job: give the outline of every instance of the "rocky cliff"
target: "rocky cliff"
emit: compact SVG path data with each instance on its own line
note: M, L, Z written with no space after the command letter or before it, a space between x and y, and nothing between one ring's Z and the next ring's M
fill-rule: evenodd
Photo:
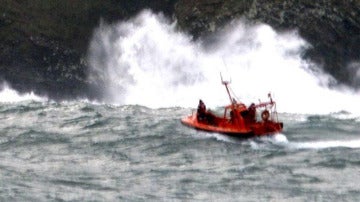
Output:
M235 18L243 18L249 20L249 23L265 23L280 31L283 30L298 30L299 34L312 45L312 48L305 53L304 58L310 59L322 67L332 75L340 82L355 87L360 87L360 56L359 52L360 48L360 0L319 0L315 1L307 0L200 0L196 1L188 0L179 0L175 10L179 25L196 37L208 34L214 32L228 22Z
M10 0L0 0L0 80L5 80L14 88L20 91L27 91L32 90L39 94L46 95L55 99L62 99L78 97L97 97L89 92L86 80L86 74L88 66L85 57L93 30L99 25L100 19L109 23L130 18L144 8L150 8L156 12L161 11L166 15L177 19L179 28L192 34L195 40L200 37L214 32L232 20L241 17L252 23L266 23L278 30L297 29L302 37L308 41L313 47L304 54L305 58L313 60L319 64L341 82L356 87L360 86L360 69L359 65L360 57L359 51L360 45L360 0L339 1L335 0L320 0L316 1L302 0L173 0L138 0L134 1L118 0L92 0L61 1L55 0L34 0L30 1Z
M99 25L100 20L110 23L120 20L126 19L136 14L144 8L148 8L157 11L161 11L168 15L172 15L175 1L169 0L155 0L149 1L145 0L129 1L124 0L112 1L94 0L90 1L86 0L66 0L62 1L54 0L0 0L0 80L6 80L12 87L21 92L34 91L38 94L43 95L47 95L51 98L58 99L64 99L78 97L93 97L87 87L86 78L86 74L88 66L85 58L90 40L94 29Z

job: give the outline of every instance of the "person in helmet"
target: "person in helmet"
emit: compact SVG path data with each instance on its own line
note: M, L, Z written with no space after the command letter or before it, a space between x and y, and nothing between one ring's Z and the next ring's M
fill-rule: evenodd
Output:
M206 119L206 106L202 100L200 98L197 110L197 120L201 122L201 121L205 121Z

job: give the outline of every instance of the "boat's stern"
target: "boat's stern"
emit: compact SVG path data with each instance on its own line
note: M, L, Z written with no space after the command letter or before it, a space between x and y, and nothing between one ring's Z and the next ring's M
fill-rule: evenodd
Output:
M258 122L252 125L251 128L255 136L269 135L279 133L282 131L283 127L283 123L281 122L275 122L270 121L266 122Z

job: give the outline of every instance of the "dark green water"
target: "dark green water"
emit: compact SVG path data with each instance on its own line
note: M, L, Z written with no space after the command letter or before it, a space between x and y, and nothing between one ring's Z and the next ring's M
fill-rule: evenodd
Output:
M360 136L359 117L345 112L323 115L280 114L280 119L284 122L285 128L282 134L258 139L240 140L217 134L210 134L196 131L181 125L180 118L190 113L192 109L178 108L168 108L152 109L136 105L128 106L117 106L76 102L60 103L25 101L26 102L0 103L0 201L7 201L360 201L360 154Z

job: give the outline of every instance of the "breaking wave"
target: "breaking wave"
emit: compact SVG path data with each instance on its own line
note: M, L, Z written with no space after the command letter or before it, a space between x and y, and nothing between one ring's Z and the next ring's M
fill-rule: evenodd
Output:
M0 102L5 103L21 102L24 101L43 101L47 100L46 98L35 95L33 92L22 94L21 94L7 85L6 83L5 83L0 86Z
M289 141L287 137L283 134L275 134L277 135L267 137L263 137L258 140L253 140L249 141L250 145L253 149L259 150L270 149L274 147L274 146L283 148L291 150L306 150L311 149L318 150L336 148L344 148L355 149L360 148L360 139L344 140L316 140L303 142L293 141Z
M223 105L228 102L224 89L220 84L220 71L226 79L232 81L232 88L238 98L247 104L262 99L266 99L267 92L272 92L278 103L278 108L280 112L317 114L335 112L342 110L359 113L359 108L355 106L360 100L360 96L348 89L331 89L326 86L335 81L332 77L321 71L312 64L302 59L303 50L310 46L294 31L278 33L266 24L249 25L240 20L233 23L217 33L210 45L205 39L194 41L190 36L178 31L175 24L162 17L146 10L133 19L116 24L108 25L101 24L95 32L89 51L89 59L92 69L89 75L89 81L96 84L98 88L103 89L103 98L106 103L121 104L137 104L155 108L176 106L189 107L194 107L200 97L211 107Z
M300 149L317 149L336 148L340 147L347 148L360 148L360 140L331 140L327 141L320 141L308 142L296 143L292 143L288 146L291 148Z

